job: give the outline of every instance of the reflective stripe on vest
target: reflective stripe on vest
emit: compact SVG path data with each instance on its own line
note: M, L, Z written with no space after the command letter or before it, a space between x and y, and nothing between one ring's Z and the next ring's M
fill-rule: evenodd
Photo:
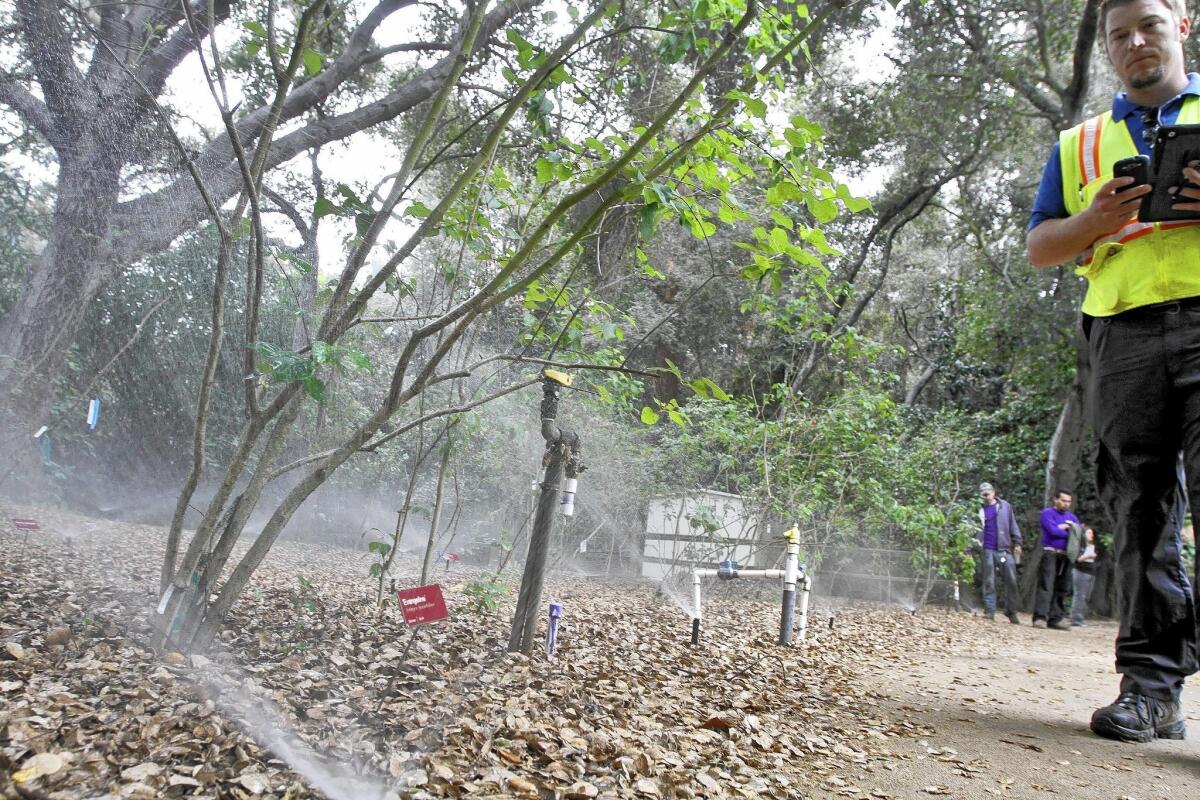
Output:
M1108 114L1094 117L1084 122L1079 140L1078 153L1080 173L1084 178L1084 185L1097 179L1102 173L1100 166L1100 142L1102 130L1106 122L1112 115Z

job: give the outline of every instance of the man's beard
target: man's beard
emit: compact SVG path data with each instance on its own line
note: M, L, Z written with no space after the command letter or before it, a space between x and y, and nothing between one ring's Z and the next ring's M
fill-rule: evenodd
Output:
M1165 72L1162 66L1158 65L1148 72L1138 77L1131 78L1130 84L1132 88L1138 90L1150 87L1162 81L1165 76Z

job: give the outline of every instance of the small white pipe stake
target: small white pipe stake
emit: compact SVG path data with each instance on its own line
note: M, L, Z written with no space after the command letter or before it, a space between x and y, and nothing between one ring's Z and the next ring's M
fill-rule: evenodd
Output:
M800 594L798 600L798 638L801 643L806 642L806 634L808 623L808 610L812 581L811 577L805 572L801 574L801 583Z

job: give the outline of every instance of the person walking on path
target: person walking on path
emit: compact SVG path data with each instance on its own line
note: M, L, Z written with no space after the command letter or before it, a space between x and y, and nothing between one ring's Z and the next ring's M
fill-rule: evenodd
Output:
M1173 514L1177 455L1182 450L1191 508L1200 508L1200 273L1200 219L1166 224L1136 220L1141 199L1153 188L1128 176L1113 178L1113 164L1120 160L1150 154L1160 125L1200 124L1200 75L1185 70L1184 45L1191 31L1183 0L1101 0L1098 11L1099 36L1123 88L1107 111L1062 133L1045 167L1029 224L1028 255L1035 267L1050 267L1078 259L1089 285L1081 308L1093 380L1090 387L1093 429L1097 437L1097 489L1115 525L1113 555L1121 608L1115 667L1122 677L1118 699L1092 714L1091 729L1100 736L1135 742L1185 737L1185 717L1179 700L1185 678L1197 670L1196 604L1181 564L1177 514ZM1184 167L1188 183L1176 188L1174 209L1200 212L1200 170Z
M1088 605L1095 580L1096 559L1095 532L1090 528L1083 529L1081 545L1078 557L1074 563L1071 612L1071 626L1076 627L1084 626Z
M1032 624L1036 627L1040 625L1060 630L1070 630L1066 622L1065 602L1072 580L1072 564L1067 552L1071 526L1080 524L1079 520L1070 510L1073 500L1069 492L1059 490L1054 496L1052 506L1043 510L1040 518L1042 553L1039 569L1039 578Z
M999 567L1004 585L1004 597L1005 613L1011 624L1020 624L1017 612L1019 598L1016 577L1016 564L1020 557L1023 539L1012 508L1008 502L997 497L994 487L986 482L979 486L982 505L979 513L980 527L976 540L981 550L980 566L985 616L994 620L996 608L995 574Z

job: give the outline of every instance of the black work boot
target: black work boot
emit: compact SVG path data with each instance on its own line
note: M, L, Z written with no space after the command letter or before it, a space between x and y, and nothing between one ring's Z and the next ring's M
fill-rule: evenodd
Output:
M1090 727L1094 733L1107 738L1135 742L1148 742L1156 738L1169 739L1185 739L1185 720L1180 703L1164 701L1131 692L1122 692L1114 703L1099 709L1092 716Z
M1013 612L1007 614L1008 621L1012 624L1018 625L1020 624L1020 620L1017 613Z

